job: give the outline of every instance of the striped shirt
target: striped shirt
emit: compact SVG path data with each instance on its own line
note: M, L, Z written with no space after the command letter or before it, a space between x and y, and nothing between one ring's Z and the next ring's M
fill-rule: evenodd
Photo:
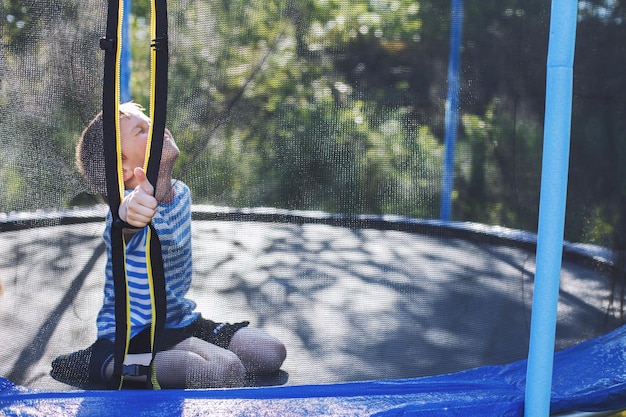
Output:
M174 198L168 202L161 202L152 221L161 243L166 285L167 315L165 328L178 328L186 326L198 317L198 313L194 313L195 303L184 297L190 288L192 276L190 191L182 181L173 181ZM126 245L126 265L131 313L131 338L148 327L152 318L150 293L148 281L145 250L148 226L137 231ZM104 302L97 319L98 337L114 340L115 335L114 287L112 274L111 243L110 233L112 218L109 212L103 236L107 249L106 279L104 289Z

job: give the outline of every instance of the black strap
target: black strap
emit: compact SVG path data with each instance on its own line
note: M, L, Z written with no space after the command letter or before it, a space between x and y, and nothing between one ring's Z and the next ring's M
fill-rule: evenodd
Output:
M149 161L146 174L148 179L152 184L156 184L160 162L166 121L167 105L168 73L168 36L167 5L166 0L154 0L153 7L154 18L153 39L151 44L152 50L152 58L154 61L154 83L152 86L151 103L152 133Z
M113 381L115 386L122 387L125 368L123 364L128 350L129 342L129 326L124 236L123 230L129 226L119 218L119 209L123 193L123 187L121 174L118 129L119 109L118 94L120 82L118 57L121 44L120 24L122 20L122 10L119 0L109 0L108 7L106 36L100 40L100 46L105 52L102 110L103 126L103 139L107 193L107 197L112 217L111 237L113 278L114 282L116 329L115 334L114 365ZM153 3L153 12L155 16L155 38L152 43L155 68L155 81L152 87L151 103L152 135L146 175L149 181L156 186L160 163L165 125L167 102L167 71L168 57L167 34L167 11L166 0L159 0ZM153 319L153 329L151 346L153 363L166 318L166 302L165 279L160 242L154 226L150 224L150 243L148 248L150 261L146 266L151 269L154 296L153 301L156 313ZM155 371L152 365L147 380L147 387L158 388Z
M114 214L118 212L120 201L114 197L119 195L118 168L116 122L117 113L116 98L116 91L118 87L118 81L119 73L117 69L117 51L119 47L118 36L119 26L121 18L118 0L109 0L106 34L100 41L100 47L105 51L103 84L102 103L103 138L108 202Z
M168 66L168 36L167 5L166 0L155 0L153 4L154 21L155 25L153 29L152 51L154 62L154 80L151 97L152 129L151 145L146 174L149 181L156 186L162 152L167 110ZM161 246L155 227L150 223L151 237L149 247L151 262L151 271L154 288L154 301L156 315L152 318L156 322L153 328L152 341L152 351L151 374L147 379L148 388L158 388L154 366L157 349L165 324L167 313L165 278L162 257Z
M120 46L118 35L121 20L119 0L109 0L108 9L106 36L100 40L100 47L105 50L102 107L103 131L103 140L107 194L107 200L109 204L113 220L111 231L112 259L112 265L114 281L116 321L114 360L113 385L121 387L122 379L122 367L126 351L127 327L126 320L117 320L118 312L125 311L127 302L125 288L126 282L125 275L123 235L123 228L118 214L120 202L120 193L117 141L117 118L119 113L116 93L119 83L119 75L117 59L117 53Z

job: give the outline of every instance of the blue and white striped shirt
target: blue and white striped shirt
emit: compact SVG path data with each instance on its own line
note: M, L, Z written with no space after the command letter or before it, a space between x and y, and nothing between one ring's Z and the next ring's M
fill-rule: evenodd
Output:
M180 181L173 181L174 198L168 202L161 202L152 221L161 243L166 284L167 310L166 328L178 328L186 326L198 317L198 313L194 313L195 303L184 297L191 286L192 272L191 239L191 202L189 188ZM131 338L148 327L152 318L150 293L148 281L145 250L148 226L137 231L126 245L126 265L130 296L131 318ZM104 289L104 302L97 319L98 337L114 340L115 335L114 287L112 274L111 243L110 231L112 218L109 212L103 236L107 247L106 279Z

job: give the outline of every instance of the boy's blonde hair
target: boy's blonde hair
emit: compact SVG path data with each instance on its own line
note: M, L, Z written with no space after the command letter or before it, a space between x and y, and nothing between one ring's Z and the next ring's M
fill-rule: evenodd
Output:
M87 191L94 194L101 194L106 200L107 194L103 140L103 127L102 112L100 112L89 124L82 133L76 147L76 165L86 182ZM119 105L119 117L137 116L142 118L150 123L150 119L145 115L143 106L133 102L128 102Z

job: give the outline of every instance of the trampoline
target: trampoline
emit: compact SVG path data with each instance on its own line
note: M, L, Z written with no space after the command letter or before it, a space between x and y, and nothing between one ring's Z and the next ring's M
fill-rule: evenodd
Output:
M572 77L591 78L593 58L581 53L581 72L572 72L574 20L585 35L609 38L619 32L621 7L617 2L524 1L475 3L455 1L327 2L322 1L220 2L191 0L168 4L170 61L167 123L182 151L173 174L192 189L193 281L188 294L203 316L230 322L246 320L282 340L288 356L278 374L252 380L239 389L79 391L50 377L51 363L58 355L82 349L95 341L106 257L102 235L108 206L89 193L74 167L74 146L83 128L101 108L103 55L97 45L105 30L107 2L67 1L44 5L3 2L0 11L4 23L0 48L0 177L5 185L0 191L0 280L4 288L0 303L0 415L325 415L434 416L611 415L626 407L622 266L619 207L621 179L603 177L597 194L613 188L618 197L588 196L570 190L565 224L565 187L581 181L580 166L567 169ZM573 159L588 151L591 169L594 154L585 147L589 128L610 136L620 132L615 75L582 85L598 87L594 93L577 89L572 102L579 118L596 105L610 110L593 124L573 119ZM131 54L119 99L147 102L148 49L137 46L149 41L149 2L134 0L124 8ZM491 49L504 60L517 60L500 78L489 79L504 69L481 67L479 54Z

